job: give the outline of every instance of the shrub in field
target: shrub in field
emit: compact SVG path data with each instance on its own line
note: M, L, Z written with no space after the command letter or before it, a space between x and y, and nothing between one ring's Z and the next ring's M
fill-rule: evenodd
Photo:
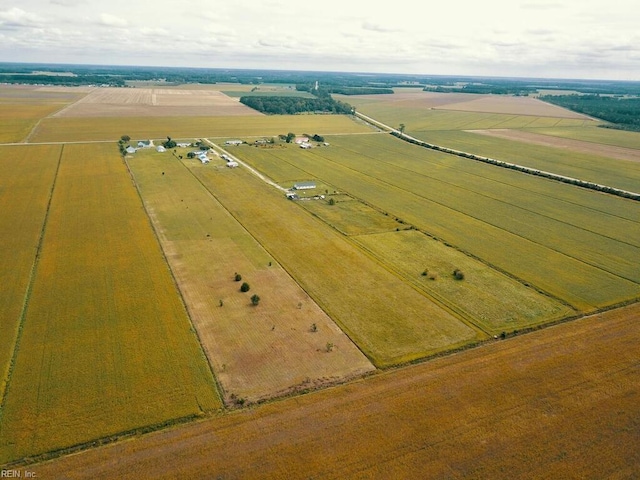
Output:
M242 276L238 273L236 273L234 279L236 281L240 281L242 280Z
M453 275L456 280L463 280L465 277L464 273L461 270L457 269L455 271L454 269Z
M245 282L241 284L240 290L243 292L248 292L250 289L249 283Z
M256 306L258 305L260 301L260 297L256 294L254 294L251 298L252 305Z

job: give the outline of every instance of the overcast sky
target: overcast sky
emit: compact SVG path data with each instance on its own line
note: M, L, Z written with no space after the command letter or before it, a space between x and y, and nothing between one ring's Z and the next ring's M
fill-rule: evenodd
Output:
M640 80L640 2L636 0L453 0L427 1L324 0L317 2L282 0L148 0L0 0L0 62L26 62L250 68L369 72Z

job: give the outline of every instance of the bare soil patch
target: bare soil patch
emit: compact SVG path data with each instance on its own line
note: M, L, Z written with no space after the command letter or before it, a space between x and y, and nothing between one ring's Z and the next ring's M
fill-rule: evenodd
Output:
M590 119L590 117L553 105L531 97L518 97L498 95L477 95L459 94L464 96L464 100L457 103L450 102L437 108L445 110L464 111L482 113L488 113L507 114L558 118L575 119Z
M161 117L186 116L216 116L257 115L261 114L241 104L236 100L229 97L218 91L212 90L192 90L161 88L101 88L94 90L80 101L59 112L54 116L63 117L121 117L142 116Z
M622 147L601 144L558 137L511 129L491 129L489 130L469 130L469 132L484 135L511 140L516 140L526 143L570 150L581 153L596 155L600 155L605 157L636 162L640 162L640 150Z
M30 467L41 478L256 478L633 478L640 464L640 452L637 447L640 406L640 380L636 350L640 337L640 304L575 321L422 364L385 373L351 384L166 431Z

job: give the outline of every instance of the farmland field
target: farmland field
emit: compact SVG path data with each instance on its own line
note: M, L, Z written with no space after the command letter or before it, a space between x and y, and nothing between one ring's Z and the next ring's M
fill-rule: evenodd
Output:
M53 116L60 117L169 117L202 116L206 117L219 116L253 116L261 114L241 104L219 91L198 89L194 90L163 88L100 88L94 90L82 99L57 113Z
M526 140L498 138L471 132L451 131L438 131L415 135L428 142L501 160L533 168L635 192L640 192L640 161L617 159L606 151L615 147L594 148L586 152L578 152L556 146L537 145ZM634 156L640 159L640 149Z
M43 88L2 85L0 89L0 143L19 142L25 139L39 120L61 109L66 105L82 97L84 94L72 89L63 92L57 91L51 91Z
M555 128L549 129L543 128L532 130L532 132L550 136L553 136L604 145L608 145L640 150L640 133L636 132L624 131L605 128L589 127L575 127L571 128Z
M435 237L439 238L532 285L584 311L638 298L640 291L640 279L636 261L639 255L640 204L624 199L614 199L592 192L443 154L407 144L385 135L331 137L331 148L318 148L306 151L294 148L270 151L284 163L300 169L306 177L319 179L373 205ZM277 162L272 158L266 163L252 157L255 149L241 148L236 153L269 175L269 167Z
M272 116L257 115L257 116L209 117L173 117L75 118L63 117L43 119L30 142L41 142L106 141L116 141L123 135L129 135L133 140L148 139L165 139L168 135L174 138L225 137L269 137L290 132L326 135L334 133L362 133L371 132L371 128L346 116L325 115L321 116L310 115Z
M63 150L44 233L42 248L35 272L14 368L4 401L0 427L0 463L71 446L121 432L214 411L221 406L213 378L151 228L130 178L114 146L66 145Z
M193 172L207 188L264 247L298 282L377 366L386 366L408 361L477 341L486 336L462 322L424 296L366 255L329 226L314 218L293 202L286 200L283 194L268 186L242 168L234 170L231 176L210 168L192 168ZM260 150L252 147L239 147L233 153Z
M61 152L61 146L2 146L0 150L0 166L2 173L0 184L0 249L3 253L0 265L0 276L3 280L0 284L0 329L3 333L0 337L0 400L3 396L7 372L20 321L44 222L48 204Z
M199 182L189 169L195 171L215 169L217 176L231 176L237 174L224 166L223 159L213 160L212 164L204 166L197 160L186 160L184 165L171 155L147 151L137 153L128 162L138 184L147 209L155 223L161 242L182 291L194 324L211 361L228 403L233 404L234 398L255 401L285 393L296 388L310 388L369 372L375 368L333 322L275 261ZM251 289L248 293L239 293L240 283L233 280L238 272ZM258 306L251 306L250 297L255 292L262 298ZM327 352L329 342L334 346Z
M635 306L557 326L430 362L376 375L363 381L267 405L233 415L148 435L134 441L121 443L30 467L41 478L106 478L137 479L143 476L158 478L245 478L259 476L266 478L489 478L494 479L533 478L635 478L640 460L638 446L638 411L640 386L636 351L640 338L640 307Z

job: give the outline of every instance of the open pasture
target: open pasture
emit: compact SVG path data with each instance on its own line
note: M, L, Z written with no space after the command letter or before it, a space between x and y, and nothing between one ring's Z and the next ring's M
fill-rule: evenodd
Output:
M407 227L396 219L377 210L346 194L330 194L322 200L301 202L300 204L313 214L345 235L361 235L394 231L398 229L403 229ZM332 199L334 204L329 203Z
M261 114L243 105L218 91L212 90L193 90L162 88L98 88L74 104L57 113L56 117L82 118L87 117L165 117L202 116L206 117L219 116L257 116Z
M7 389L0 426L0 463L67 447L130 430L215 411L221 406L214 380L136 191L114 145L66 145L63 151L45 227L41 251L32 282L14 369ZM7 283L14 278L2 278Z
M40 478L86 479L88 471L93 479L183 478L245 478L259 476L266 478L485 478L510 480L514 478L635 478L640 460L637 444L640 379L637 369L637 346L640 341L640 309L638 305L583 319L425 363L388 372L336 388L261 406L244 412L148 435L140 438L29 467Z
M224 208L191 172L212 171L218 176L232 176L237 173L225 167L222 159L216 159L204 166L197 160L184 160L184 164L168 153L139 152L128 161L186 303L196 329L213 367L227 403L233 405L236 400L257 401L301 389L312 388L360 375L375 368L350 340L276 261ZM261 300L258 306L251 305L250 296L258 294ZM245 293L240 292L240 284L246 281L251 289ZM234 281L235 273L241 274L242 281ZM327 344L333 344L332 351L327 352ZM254 196L244 187L245 195Z
M417 231L404 231L360 236L354 237L355 241L418 288L426 292L487 333L493 335L546 323L575 314L573 310L558 301L545 296L515 280L460 252ZM454 269L464 272L464 280L458 280L453 276Z
M447 110L518 115L529 116L587 120L591 119L588 116L544 102L538 99L532 97L500 95L477 95L476 98L469 98L457 103L448 103L435 107L440 109Z
M271 137L290 132L326 135L344 133L366 133L372 131L370 127L355 121L350 116L326 115L308 115L268 116L205 117L186 116L182 117L71 118L65 117L43 119L30 142L117 141L123 135L128 135L133 139L164 139L168 136L175 138L190 138L213 137L231 138L252 136L259 137Z
M8 370L25 302L48 205L61 151L61 146L1 146L0 151L0 169L2 173L0 184L0 251L3 252L0 264L0 335L0 400L3 397Z
M640 132L625 131L607 128L601 128L591 127L551 128L542 128L531 130L531 132L549 136L552 136L597 144L615 146L630 149L640 150Z
M310 215L296 203L285 199L283 194L268 186L242 168L220 172L213 169L193 168L193 172L231 213L287 271L377 366L386 366L405 362L473 342L485 336L460 321L373 260L329 226ZM258 149L239 149L233 153L254 151Z
M480 258L494 266L585 311L637 298L640 290L636 260L638 256L639 204L628 200L605 198L602 207L597 207L600 194L431 151L404 143L388 135L331 137L331 148L302 151L292 149L280 151L281 161L290 163L314 178L321 179L428 233ZM246 149L246 159L251 162L251 149Z
M626 159L617 159L609 152L616 147L594 145L590 150L588 145L581 146L580 152L555 145L544 145L536 144L520 137L519 133L514 134L519 138L499 138L499 136L471 132L451 131L439 131L416 135L418 137L439 145L521 165L566 176L635 192L640 192L640 161L631 161L631 158L640 158L640 149L633 155L633 151L627 151Z

